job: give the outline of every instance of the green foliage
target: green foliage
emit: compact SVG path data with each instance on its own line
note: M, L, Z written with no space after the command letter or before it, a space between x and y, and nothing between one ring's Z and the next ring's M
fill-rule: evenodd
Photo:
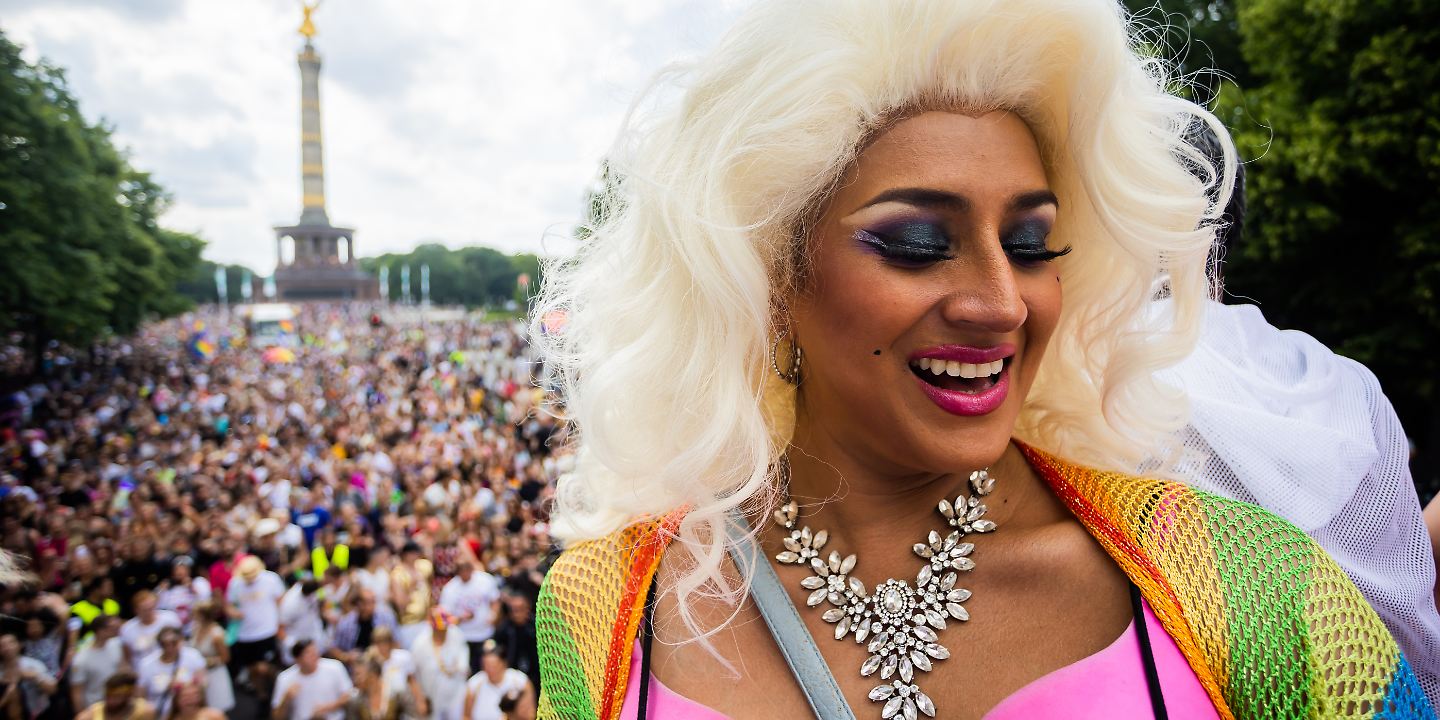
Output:
M129 333L148 317L182 311L189 303L172 289L197 261L204 242L192 236L159 228L156 221L169 199L147 174L132 169L111 141L107 128L86 122L59 69L42 62L33 66L22 59L19 48L0 32L0 257L5 257L5 282L0 283L0 333L21 332L33 348L52 340L81 345L105 332Z
M1440 4L1429 0L1217 0L1125 0L1131 10L1152 21L1163 17L1175 26L1166 38L1190 37L1212 51L1217 68L1237 82L1207 85L1216 113L1229 125L1248 173L1246 233L1225 258L1225 284L1231 299L1258 303L1273 324L1310 333L1336 351L1359 360L1376 373L1423 458L1440 455L1440 203L1440 179ZM1211 62L1205 48L1160 53L1189 72ZM1434 483L1440 463L1416 466L1417 479Z
M376 276L381 266L389 268L389 299L396 302L404 300L402 293L401 268L410 265L410 300L417 302L421 299L421 266L429 265L430 299L435 304L475 307L499 304L515 298L522 306L538 286L541 271L539 258L532 254L507 255L491 248L474 246L452 250L435 243L426 243L405 254L387 254L377 257L360 259L361 268ZM523 292L516 282L522 273L530 277L529 288Z
M177 293L195 304L214 304L219 302L218 289L215 282L215 271L217 267L224 267L225 271L228 300L233 305L242 301L241 286L249 269L242 265L219 264L203 259L194 265L188 276L180 281L176 286ZM257 286L253 301L259 302L263 301ZM251 278L261 277L251 272Z
M1204 103L1210 103L1219 92L1224 78L1247 88L1254 81L1241 49L1237 8L1243 0L1125 0L1124 5L1131 15L1136 26L1145 28L1141 35L1151 53L1169 62L1177 79L1184 79L1185 83L1181 88L1187 96Z
M1440 45L1440 4L1424 0L1251 0L1240 5L1240 45L1257 83L1248 90L1222 94L1222 112L1238 121L1231 127L1242 156L1254 159L1250 162L1250 230L1227 262L1226 287L1236 296L1257 298L1274 324L1306 330L1340 353L1361 360L1377 374L1411 435L1437 452L1440 365L1440 194Z

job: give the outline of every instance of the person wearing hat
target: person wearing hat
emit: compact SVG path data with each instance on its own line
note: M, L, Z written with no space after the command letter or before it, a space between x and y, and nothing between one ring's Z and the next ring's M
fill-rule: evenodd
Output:
M451 632L449 627L455 624L455 618L437 606L431 610L429 623L430 631L416 638L410 650L415 663L417 679L431 706L430 720L461 720L469 670L469 649L460 632Z
M239 621L236 641L231 649L231 675L238 676L241 671L249 671L250 682L258 690L267 691L274 663L279 658L278 637L280 631L279 618L279 603L285 592L285 587L279 576L267 569L259 557L249 555L240 560L236 568L236 575L229 584L226 599L226 611L232 619Z
M252 540L249 551L261 560L267 568L271 568L283 577L289 577L293 571L304 566L304 558L296 559L291 546L284 542L283 534L292 528L286 521L273 517L265 517L257 521L252 529Z
M481 670L470 678L466 686L464 720L533 720L536 715L536 700L534 687L523 672L509 667L506 660L506 649L492 638L481 644Z

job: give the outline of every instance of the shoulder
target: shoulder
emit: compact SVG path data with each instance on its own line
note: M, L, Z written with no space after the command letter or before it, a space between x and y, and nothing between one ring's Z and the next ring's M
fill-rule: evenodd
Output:
M516 689L522 689L527 686L529 680L525 673L513 668L505 670L505 682L512 687Z
M676 510L660 518L637 521L602 537L573 543L560 554L547 573L541 591L542 595L575 591L588 592L600 588L614 588L623 585L634 563L638 560L657 562L660 554L671 539L685 514L684 510Z
M620 702L628 676L630 655L650 584L664 550L684 517L684 510L676 510L663 517L636 522L607 536L573 544L561 554L546 575L536 606L536 635L539 648L542 695L541 716L596 713Z
M299 674L298 668L294 665L281 671L276 677L276 692L278 697L282 689L295 682Z
M1084 467L1027 446L1021 446L1037 470L1090 533L1139 588L1216 703L1227 703L1237 717L1258 716L1275 707L1308 705L1324 716L1343 714L1343 708L1379 704L1418 711L1430 707L1394 639L1354 583L1312 538L1288 521L1260 507L1205 492L1180 482ZM1252 679L1273 679L1306 676L1314 682L1284 685L1277 696L1256 695Z

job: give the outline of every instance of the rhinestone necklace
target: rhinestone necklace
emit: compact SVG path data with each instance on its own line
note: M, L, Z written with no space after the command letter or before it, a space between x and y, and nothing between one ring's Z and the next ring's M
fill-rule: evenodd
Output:
M926 542L914 544L913 550L924 562L915 577L913 587L907 580L890 578L868 591L864 583L851 575L858 561L855 553L842 558L835 550L822 558L821 551L830 537L826 529L814 533L808 525L796 529L798 506L792 499L774 512L774 521L790 533L782 541L785 549L774 557L780 564L803 565L815 573L799 582L810 593L805 604L813 608L827 602L833 606L822 613L823 621L833 624L836 641L851 635L856 643L865 644L870 655L859 668L862 678L878 674L882 682L868 693L869 700L883 703L881 719L916 720L919 713L935 718L934 702L913 682L917 672L930 672L933 662L950 658L950 651L939 643L937 632L946 628L947 619L966 622L970 615L962 604L971 597L971 591L956 586L960 573L974 570L973 543L961 541L972 533L992 533L997 524L983 517L988 509L981 499L992 492L995 482L986 469L970 473L970 496L959 495L953 503L942 499L936 508L952 530L946 537L930 530Z

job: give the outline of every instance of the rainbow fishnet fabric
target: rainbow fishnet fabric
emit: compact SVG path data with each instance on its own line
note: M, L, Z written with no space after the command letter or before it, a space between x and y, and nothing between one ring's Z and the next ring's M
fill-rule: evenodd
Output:
M1416 678L1387 630L1350 580L1314 541L1289 523L1257 507L1201 492L1183 484L1088 469L1022 444L1027 458L1049 485L1138 586L1191 665L1224 719L1341 718L1384 720L1436 717ZM578 544L565 552L548 574L536 608L542 687L538 716L543 720L613 720L619 717L644 599L662 553L684 513L678 511L661 520L637 524L604 539Z
M598 720L618 717L627 683L634 638L643 614L646 595L663 550L685 513L677 511L660 520L635 524L603 539L578 544L566 550L548 572L536 604L536 631L540 650L542 694L538 706L539 719Z
M1189 662L1224 718L1432 718L1436 717L1390 633L1350 580L1309 536L1262 508L1198 491L1184 484L1083 468L1022 444L1028 460L1138 586Z

